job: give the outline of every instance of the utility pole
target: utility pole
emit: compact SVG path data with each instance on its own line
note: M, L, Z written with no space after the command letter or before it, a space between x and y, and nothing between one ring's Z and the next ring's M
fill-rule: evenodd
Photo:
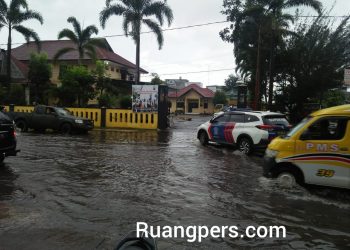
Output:
M255 91L254 108L256 110L260 110L260 55L261 31L261 27L259 23L258 30L258 38L257 55L257 61L256 76Z

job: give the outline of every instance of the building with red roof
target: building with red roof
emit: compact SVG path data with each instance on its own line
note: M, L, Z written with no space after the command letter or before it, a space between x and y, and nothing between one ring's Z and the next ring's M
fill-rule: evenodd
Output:
M115 53L105 38L100 41L105 45L102 47L96 47L96 59L105 62L106 73L111 79L120 80L132 81L136 72L136 65ZM78 63L79 55L77 51L72 51L65 54L58 59L56 63L53 62L53 58L58 51L63 48L75 48L76 46L71 40L51 40L49 41L41 41L40 52L46 53L49 61L53 64L53 66L51 82L55 84L59 83L59 77L65 69L71 65L77 65ZM13 57L23 64L28 65L29 63L31 53L38 53L38 48L35 42L29 42L11 50ZM87 56L81 61L83 65L92 70L94 70L96 66L95 62ZM141 69L141 74L149 73L145 70Z
M18 60L12 55L11 58L11 77L14 83L25 84L29 83L28 82L28 74L29 70L28 66L24 63ZM6 60L6 52L5 50L1 50L0 55L0 74L4 79L7 73L6 70L7 65Z
M178 112L176 113L197 114L210 114L214 112L214 103L213 105L214 92L207 88L203 88L195 84L191 84L186 87L178 90L173 90L169 92L168 97L170 101L171 105L170 110L173 113Z

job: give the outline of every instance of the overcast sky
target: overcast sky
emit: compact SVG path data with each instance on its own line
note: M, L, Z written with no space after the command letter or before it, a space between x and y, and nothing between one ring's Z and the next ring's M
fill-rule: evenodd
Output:
M201 82L205 85L222 85L229 74L234 73L233 45L223 42L219 36L219 32L229 24L225 23L164 32L164 47L159 51L155 34L143 34L141 38L141 66L149 72L158 73L162 79L175 79L181 77L192 82ZM99 13L105 5L105 0L27 0L29 7L41 13L44 19L44 25L41 26L38 22L27 22L27 25L36 30L42 40L56 40L58 32L64 28L72 28L66 21L69 16L75 16L85 26L94 24L100 29L99 36L122 35L122 17L116 17L110 18L104 31L99 24ZM168 0L168 3L173 10L174 18L171 28L222 21L227 18L220 13L222 9L222 0ZM135 46L130 37L118 36L107 39L116 53L134 63L135 59ZM331 15L346 15L350 13L350 0L337 0ZM4 28L0 33L1 48L6 50L7 32ZM325 8L330 8L335 1L331 0L321 0ZM24 42L24 38L14 33L13 42L18 43ZM151 76L142 76L141 81L149 81ZM185 74L187 72L197 72L204 71L200 73ZM306 8L305 13L314 13ZM144 26L143 31L148 31ZM16 44L12 47L20 46Z

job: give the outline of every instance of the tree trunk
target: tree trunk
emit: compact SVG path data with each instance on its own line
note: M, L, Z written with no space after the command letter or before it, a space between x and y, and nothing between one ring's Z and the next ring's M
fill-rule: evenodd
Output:
M140 80L140 26L141 24L139 22L136 32L136 73L135 84L139 84Z
M136 53L136 74L135 83L138 84L139 84L140 80L140 37L137 38Z
M11 23L9 23L8 37L7 52L7 82L8 86L10 86L11 80L11 44L12 42Z

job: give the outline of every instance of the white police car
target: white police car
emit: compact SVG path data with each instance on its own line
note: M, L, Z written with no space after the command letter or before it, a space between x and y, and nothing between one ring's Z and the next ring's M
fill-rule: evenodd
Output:
M256 111L243 112L237 111L225 112L225 113L213 118L209 121L199 126L197 132L197 137L200 141L202 145L206 145L209 142L214 142L220 144L238 145L238 149L246 154L250 154L254 149L261 148L265 149L272 139L278 136L283 135L290 129L290 125L284 114L279 113Z

